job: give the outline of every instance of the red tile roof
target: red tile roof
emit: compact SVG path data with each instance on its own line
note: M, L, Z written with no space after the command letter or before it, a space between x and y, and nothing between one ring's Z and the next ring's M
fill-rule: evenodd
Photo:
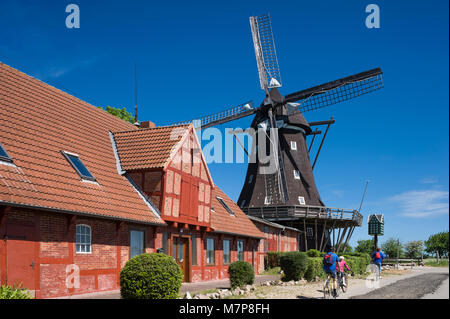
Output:
M158 214L124 176L119 175L109 131L132 131L138 129L133 125L115 117L100 109L27 75L0 62L0 142L14 161L13 166L0 162L0 204L21 205L126 220L149 223L164 224ZM78 154L81 160L96 179L98 183L82 181L80 177L62 154L62 150Z
M249 237L264 238L264 235L247 216L238 206L235 202L230 199L225 193L216 186L215 187L212 192L212 206L214 210L211 214L211 226L215 232L234 234ZM217 197L221 198L233 212L234 216L229 213L219 201Z
M172 153L189 130L191 125L178 125L174 126L169 126L119 132L113 132L122 169L126 171L130 170L154 168L165 168L170 161Z

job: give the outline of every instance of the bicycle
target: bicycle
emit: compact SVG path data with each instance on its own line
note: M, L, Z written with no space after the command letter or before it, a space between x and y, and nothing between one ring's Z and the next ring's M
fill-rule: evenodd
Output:
M324 297L324 299L331 299L329 298L333 295L332 293L333 287L332 289L333 284L331 274L328 274L323 287ZM332 296L335 300L338 296L338 292L336 289L336 295ZM330 287L331 284L331 289ZM331 277L331 281L330 279Z
M340 272L336 275L338 275L338 287L344 292L342 293L346 293L348 284L347 275L345 272Z

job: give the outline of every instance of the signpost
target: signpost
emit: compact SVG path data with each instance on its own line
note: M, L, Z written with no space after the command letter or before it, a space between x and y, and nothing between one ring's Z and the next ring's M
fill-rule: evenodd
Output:
M384 235L384 215L382 214L370 214L368 218L368 233L369 235L374 236L374 252L378 246L378 236Z

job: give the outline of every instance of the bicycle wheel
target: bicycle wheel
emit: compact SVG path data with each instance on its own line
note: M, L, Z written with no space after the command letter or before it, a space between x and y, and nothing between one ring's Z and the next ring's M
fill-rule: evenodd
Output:
M342 275L339 282L340 287L344 294L345 292L346 294L348 284L346 275Z
M324 299L330 299L331 293L329 286L329 278L328 276L325 282L323 287Z

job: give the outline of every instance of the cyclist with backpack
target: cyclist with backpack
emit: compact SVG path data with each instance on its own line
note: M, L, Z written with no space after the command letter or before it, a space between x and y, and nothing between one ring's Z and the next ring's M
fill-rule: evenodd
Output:
M327 276L331 276L333 279L333 296L337 296L337 267L339 262L339 258L336 253L335 255L334 248L335 247L331 247L329 252L324 256L323 261L323 269L325 272Z
M372 262L378 266L379 275L380 280L381 278L381 268L382 260L387 257L386 256L381 250L379 247L373 252L372 257Z

